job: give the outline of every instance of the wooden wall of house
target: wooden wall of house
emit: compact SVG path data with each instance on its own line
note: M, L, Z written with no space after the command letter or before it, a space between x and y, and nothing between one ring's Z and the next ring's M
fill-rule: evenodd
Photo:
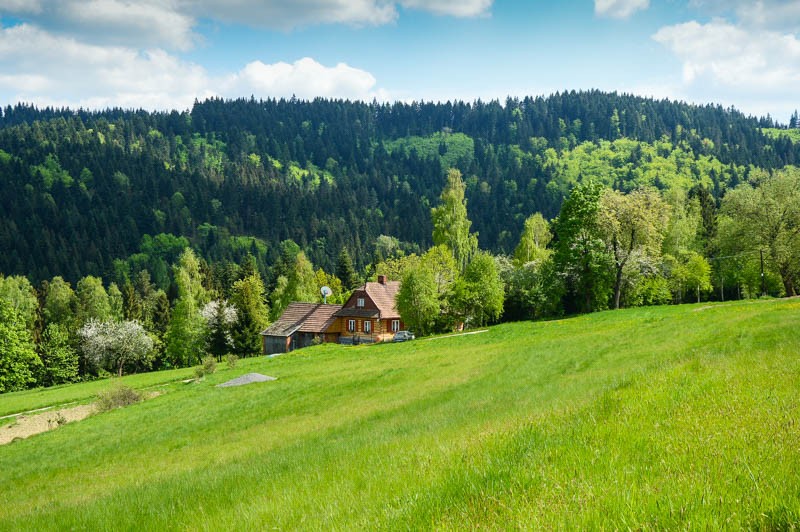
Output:
M341 323L341 328L340 339L347 339L343 343L352 344L352 338L357 337L369 343L384 341L393 341L394 333L391 329L391 320L379 319L371 319L372 325L372 332L368 334L363 331L364 318L338 318ZM347 319L355 319L356 323L356 331L352 332L347 330ZM401 321L399 330L403 330L405 324Z

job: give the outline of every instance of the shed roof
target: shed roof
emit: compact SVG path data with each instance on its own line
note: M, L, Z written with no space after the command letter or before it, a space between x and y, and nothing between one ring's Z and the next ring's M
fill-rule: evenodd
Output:
M270 336L288 337L296 332L319 333L325 333L335 320L334 314L341 309L342 305L334 305L311 303L292 302L277 320L261 333L261 335Z

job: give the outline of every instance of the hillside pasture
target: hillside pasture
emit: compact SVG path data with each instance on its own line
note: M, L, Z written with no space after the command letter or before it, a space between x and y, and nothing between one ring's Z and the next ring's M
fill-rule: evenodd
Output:
M0 529L281 529L556 528L784 528L800 525L800 373L799 298L613 311L548 322L504 324L481 334L371 346L347 347L324 345L277 357L248 359L195 383L180 383L181 373L121 378L133 388L165 383L161 396L0 447ZM0 396L0 411L7 412L91 397L104 382ZM215 386L250 371L277 377L276 381L229 388Z

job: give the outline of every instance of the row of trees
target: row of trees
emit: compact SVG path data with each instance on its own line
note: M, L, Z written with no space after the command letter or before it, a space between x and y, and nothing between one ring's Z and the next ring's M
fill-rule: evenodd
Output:
M131 274L129 261L118 263L113 280L106 286L101 278L89 276L80 279L74 287L59 276L43 282L37 290L25 276L0 276L0 393L36 385L46 386L94 378L109 372L121 375L125 372L164 369L196 365L207 355L220 359L227 354L245 357L261 353L260 332L293 301L318 302L321 286L329 286L334 291L328 303L343 302L361 280L346 249L340 252L335 274L329 274L320 268L315 269L297 243L286 241L280 244L281 254L270 270L272 288L267 288L256 266L256 257L249 256L240 264L225 262L209 264L187 246L178 254L171 268L166 291L153 282L146 268ZM389 253L400 249L387 236L384 245Z
M705 188L661 190L644 187L624 193L591 180L576 184L563 203L558 216L549 222L538 212L527 219L513 255L493 255L480 249L467 214L466 185L459 171L451 168L438 205L431 209L434 245L419 256L390 236L382 235L375 244L374 263L358 273L346 248L340 251L333 274L314 267L298 243L283 241L266 285L252 255L240 263L208 263L186 247L177 255L165 290L153 282L147 269L131 270L131 261L118 263L113 281L106 287L99 277L87 276L78 281L75 289L60 276L44 282L37 291L25 276L0 276L0 392L36 385L51 385L102 374L197 365L205 354L249 356L260 352L260 332L293 301L319 301L321 285L334 289L329 303L342 303L360 282L380 274L403 281L396 304L407 325L420 334L488 324L500 320L531 319L612 308L701 300L715 292L719 298L795 295L800 278L800 169L788 167L772 173L754 172L717 204Z
M789 167L773 173L759 172L723 197L719 210L706 190L697 188L688 193L679 189L663 193L654 188L638 188L626 194L589 180L576 185L565 200L557 217L549 223L539 212L528 218L513 256L494 256L478 250L476 234L471 234L460 172L452 169L439 206L432 209L435 245L420 257L413 255L386 261L377 267L403 280L398 306L407 323L421 333L449 329L458 324L479 325L498 320L532 319L605 309L701 300L718 289L718 299L777 295L795 296L800 276L800 169Z

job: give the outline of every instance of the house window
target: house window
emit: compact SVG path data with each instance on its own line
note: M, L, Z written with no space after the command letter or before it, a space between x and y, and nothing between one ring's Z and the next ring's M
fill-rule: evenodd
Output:
M363 329L365 333L371 333L371 321L367 320L363 322Z
M356 305L358 308L362 308L365 306L365 302L364 298L357 298L357 302Z
M392 320L391 325L391 331L394 332L398 332L400 329L400 320Z
M351 332L355 332L356 328L356 320L352 319L348 320L348 331Z

